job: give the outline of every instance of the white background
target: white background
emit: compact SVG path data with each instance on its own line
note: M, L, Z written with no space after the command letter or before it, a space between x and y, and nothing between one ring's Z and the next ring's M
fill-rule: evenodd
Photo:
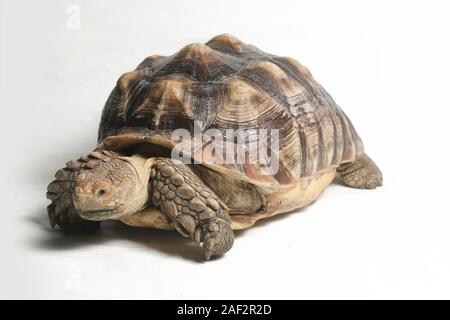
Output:
M450 298L450 285L449 134L450 8L447 1L232 1L134 1L17 1L0 1L0 9L1 202L0 223L0 298L267 298ZM310 69L315 77L331 94L349 116L363 139L368 153L383 170L385 186L376 190L355 190L333 183L317 201L305 209L264 222L245 232L239 232L233 249L221 259L202 263L202 252L175 232L129 228L116 223L107 223L99 236L68 236L50 229L47 220L45 190L55 171L67 161L95 147L100 112L109 93L120 75L135 68L144 57L153 54L169 55L190 42L205 42L214 35L227 32L268 52L295 57ZM81 8L81 29L68 29L66 8L73 4Z

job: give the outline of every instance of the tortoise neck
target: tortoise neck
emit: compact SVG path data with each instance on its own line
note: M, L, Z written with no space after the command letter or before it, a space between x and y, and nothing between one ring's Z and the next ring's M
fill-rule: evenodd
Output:
M123 216L127 216L135 213L143 209L147 206L149 199L149 190L148 186L150 177L150 172L152 164L152 159L146 158L139 155L133 155L128 157L124 156L119 158L129 163L134 168L137 178L137 183L135 193L135 195L127 205L127 208Z

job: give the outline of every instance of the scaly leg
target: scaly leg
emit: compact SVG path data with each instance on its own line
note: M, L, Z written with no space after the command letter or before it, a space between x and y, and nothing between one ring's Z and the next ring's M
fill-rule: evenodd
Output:
M351 187L357 188L368 189L372 189L382 185L382 174L377 166L365 153L356 157L355 161L343 164L337 168L337 172L339 173L345 184Z
M226 207L209 187L205 185L199 177L193 173L187 165L181 163L177 163L169 159L161 159L156 161L152 169L150 178L151 188L152 204L164 213L180 234L191 237L197 245L203 244L205 251L205 257L208 261L211 256L221 255L228 251L233 245L234 237L231 227L231 222Z

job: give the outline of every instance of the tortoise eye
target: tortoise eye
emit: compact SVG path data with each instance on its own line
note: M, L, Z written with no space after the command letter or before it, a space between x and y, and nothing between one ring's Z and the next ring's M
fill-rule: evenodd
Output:
M101 189L96 193L101 196L102 196L106 194L107 192L107 190L105 189Z

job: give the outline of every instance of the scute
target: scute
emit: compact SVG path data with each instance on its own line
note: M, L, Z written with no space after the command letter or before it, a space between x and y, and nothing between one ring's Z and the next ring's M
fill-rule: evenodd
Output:
M182 74L194 80L202 82L213 81L219 81L236 72L235 70L221 60L219 55L212 49L206 45L194 43L186 46L174 55L170 57L162 67L155 71L154 76L160 78L177 73Z
M263 169L257 164L227 165L205 164L213 169L253 183L270 187L295 183L300 179L354 159L355 155L361 153L363 146L355 130L347 117L326 91L313 79L310 72L294 59L268 54L229 35L218 35L205 44L190 44L170 57L152 56L145 59L136 70L122 76L113 90L104 108L99 131L99 141L105 148L122 149L134 144L155 144L170 148L174 144L170 139L170 132L183 127L193 133L195 121L201 122L201 130L217 129L225 133L227 129L279 129L280 147L278 156L279 164L278 173L272 176L263 175ZM259 133L249 133L256 139Z

